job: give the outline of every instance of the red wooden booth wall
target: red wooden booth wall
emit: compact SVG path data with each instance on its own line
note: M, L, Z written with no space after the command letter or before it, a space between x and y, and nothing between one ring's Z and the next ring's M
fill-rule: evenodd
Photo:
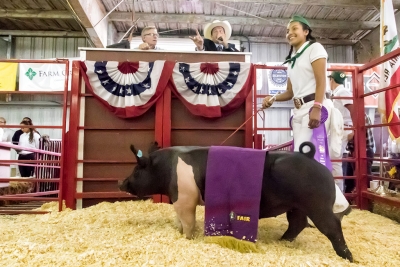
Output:
M66 181L64 195L67 207L74 208L87 207L103 201L111 202L126 199L133 199L134 197L118 190L118 183L131 173L136 163L133 155L129 148L132 143L146 155L151 142L157 141L161 147L181 145L219 145L247 119L252 116L252 93L248 96L245 102L234 112L228 116L215 119L210 119L192 115L180 101L175 97L168 87L153 107L141 116L129 119L118 118L99 102L86 88L79 70L79 62L74 62L72 74L70 125L67 140L68 144ZM249 62L249 53L168 52L156 51L136 51L101 49L85 49L81 51L85 60L101 61L147 61L164 60L190 63L199 62L219 62L223 61L238 62ZM227 145L245 147L252 147L253 139L253 131L251 122L249 122L223 144ZM155 201L169 201L161 196L153 196Z

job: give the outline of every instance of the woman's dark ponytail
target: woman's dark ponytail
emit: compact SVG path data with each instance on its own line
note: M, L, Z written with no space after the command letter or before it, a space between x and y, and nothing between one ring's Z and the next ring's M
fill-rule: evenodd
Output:
M284 59L286 60L289 60L291 57L293 50L293 46L291 46L289 52L288 56Z

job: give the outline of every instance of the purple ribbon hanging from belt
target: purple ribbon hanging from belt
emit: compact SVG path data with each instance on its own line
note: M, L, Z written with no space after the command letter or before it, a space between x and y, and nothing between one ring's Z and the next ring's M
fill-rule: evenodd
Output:
M329 154L329 150L327 137L325 125L324 124L328 117L328 113L327 109L323 106L322 105L321 112L321 119L319 127L312 129L313 133L310 141L315 145L316 151L314 157L315 161L316 160L325 166L331 171L332 171L332 165ZM293 115L290 119L290 126L292 129L292 121ZM311 108L309 112L311 112L312 108Z
M316 147L316 151L314 157L317 161L324 165L331 171L332 171L332 165L329 154L328 140L327 139L326 128L324 124L328 117L328 113L327 109L323 106L322 105L321 112L321 118L320 125L316 128L313 129L313 133L311 141L315 146ZM311 112L312 108L311 108L309 112Z

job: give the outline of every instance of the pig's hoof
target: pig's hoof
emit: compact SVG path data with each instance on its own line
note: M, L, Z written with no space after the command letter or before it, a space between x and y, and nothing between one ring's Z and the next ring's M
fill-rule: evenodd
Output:
M187 236L189 235L186 235L186 239L190 240L194 239L194 235L192 233L191 235Z
M181 223L177 217L175 221L176 227L177 227L179 232L182 234L183 234L183 228Z

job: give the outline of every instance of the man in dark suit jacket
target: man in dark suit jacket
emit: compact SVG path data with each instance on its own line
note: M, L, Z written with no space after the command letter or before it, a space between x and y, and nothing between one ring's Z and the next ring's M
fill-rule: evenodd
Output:
M222 21L216 20L211 23L206 24L204 28L204 35L205 39L202 38L196 29L196 36L192 37L188 37L195 43L196 47L196 51L211 51L234 52L240 52L236 49L234 44L228 42L232 32L231 24L227 21Z

